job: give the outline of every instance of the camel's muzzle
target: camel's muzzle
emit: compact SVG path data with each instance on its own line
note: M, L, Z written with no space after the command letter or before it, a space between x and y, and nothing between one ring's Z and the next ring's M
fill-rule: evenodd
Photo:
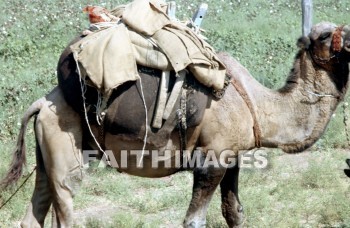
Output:
M350 40L345 40L344 43L344 49L348 52L350 52Z
M345 51L350 52L350 25L347 25L343 27L343 33L345 33L345 35L343 37L344 41L343 42L344 47L343 47Z

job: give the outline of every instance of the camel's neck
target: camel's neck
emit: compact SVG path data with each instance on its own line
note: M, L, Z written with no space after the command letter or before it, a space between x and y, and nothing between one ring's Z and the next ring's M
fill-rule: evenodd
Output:
M250 76L248 72L237 62L232 73L237 76L240 72L242 85L247 92L254 105L258 124L260 125L262 146L269 147L277 147L281 148L287 152L297 152L305 149L309 147L321 137L342 95L328 73L323 69L313 65L311 58L305 53L301 53L295 61L293 69L285 87L277 91L273 91L264 87Z
M257 109L259 119L258 119L262 132L262 144L266 146L277 147L281 148L287 152L296 152L301 151L311 146L321 137L342 95L333 81L330 74L323 69L314 65L311 59L307 53L301 53L295 62L293 69L285 87L276 92L263 89L264 97L253 94Z

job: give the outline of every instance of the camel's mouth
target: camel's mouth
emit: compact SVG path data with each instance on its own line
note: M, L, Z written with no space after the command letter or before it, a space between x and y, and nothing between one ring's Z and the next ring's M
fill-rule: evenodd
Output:
M344 45L344 47L345 51L350 52L350 40L345 40Z

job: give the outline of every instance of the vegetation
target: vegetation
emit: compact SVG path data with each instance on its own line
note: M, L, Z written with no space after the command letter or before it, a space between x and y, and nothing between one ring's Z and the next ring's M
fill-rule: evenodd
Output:
M56 85L56 66L59 55L71 39L87 27L88 22L81 10L83 6L90 4L112 8L127 1L69 0L33 0L29 1L11 0L2 0L0 6L4 11L0 16L0 153L0 176L4 175L8 167L22 115L30 103L47 93ZM284 155L279 151L269 151L269 168L264 170L242 170L240 199L245 207L246 227L299 227L330 226L345 227L350 226L349 211L349 185L342 172L346 155L340 148L348 147L344 130L342 109L340 107L331 122L326 133L313 149L320 151L293 157ZM200 2L208 2L209 12L205 18L203 27L210 42L217 50L225 50L237 58L261 83L271 88L277 88L283 84L288 73L297 50L295 43L301 32L301 12L300 1L277 0L265 1L232 0L198 1L177 0L178 9L177 14L179 19L188 19L196 9ZM183 173L160 179L153 180L138 178L116 173L108 169L95 168L88 169L88 174L82 188L75 201L77 212L77 227L159 227L178 226L184 217L190 199L192 178L190 173ZM24 187L8 205L0 211L0 227L14 227L23 216L33 190L34 177ZM314 22L329 21L339 24L346 24L350 8L347 1L321 0L314 3ZM208 217L209 227L221 227L225 224L220 214L219 192L217 192L210 207ZM28 165L25 176L35 167L33 128L28 130ZM8 198L13 191L0 192L0 205ZM99 220L101 212L106 215L106 220Z

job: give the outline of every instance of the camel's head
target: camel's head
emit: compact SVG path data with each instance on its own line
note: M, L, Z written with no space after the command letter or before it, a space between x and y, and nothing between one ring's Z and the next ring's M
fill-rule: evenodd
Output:
M350 26L336 26L335 24L327 22L322 22L317 24L312 27L311 31L307 37L301 37L298 41L298 46L303 49L308 50L313 59L317 64L326 68L332 68L333 64L342 61L350 62Z

